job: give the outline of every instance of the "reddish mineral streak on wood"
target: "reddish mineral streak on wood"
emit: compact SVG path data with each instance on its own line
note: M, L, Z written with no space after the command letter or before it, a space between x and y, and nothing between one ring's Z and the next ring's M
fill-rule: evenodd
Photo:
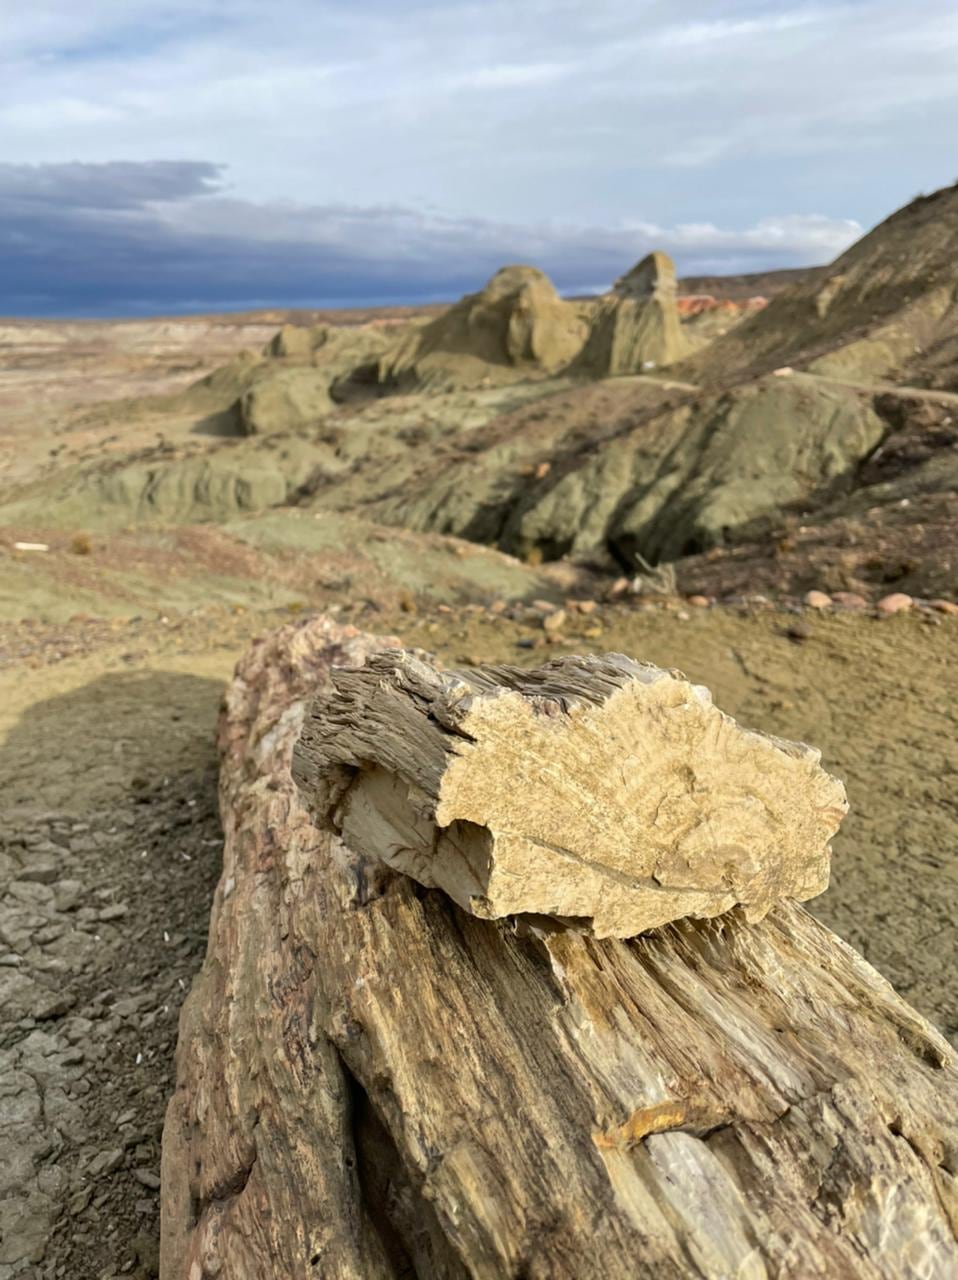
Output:
M958 1269L958 1083L947 1045L860 957L795 904L782 903L752 926L736 912L708 921L680 921L630 941L597 938L543 917L483 921L312 825L289 767L308 699L327 690L332 663L357 663L383 643L321 619L285 629L253 646L230 688L221 725L224 867L212 914L208 958L182 1015L177 1087L168 1111L163 1156L162 1280L435 1277L615 1278L620 1277L953 1277Z

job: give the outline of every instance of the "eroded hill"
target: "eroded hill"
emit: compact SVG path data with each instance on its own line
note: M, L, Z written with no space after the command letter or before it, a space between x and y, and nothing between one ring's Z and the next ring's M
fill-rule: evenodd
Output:
M955 262L958 239L958 185L918 198L889 217L818 274L781 291L760 314L698 356L689 367L689 376L718 382L755 375L788 364L818 374L868 382L882 381L948 390L958 389L958 269Z
M407 548L389 569L399 590L426 590L414 547L446 590L526 595L544 591L542 573L619 575L642 563L674 562L680 578L706 594L747 592L750 580L768 591L802 592L815 584L871 597L894 585L924 596L956 595L958 455L950 353L958 353L957 191L951 189L912 204L878 227L828 268L794 275L770 298L725 300L679 293L671 261L655 253L629 270L603 298L566 301L534 267L509 266L453 307L338 324L310 313L267 331L257 317L228 331L233 357L190 382L184 357L172 372L180 386L70 409L54 426L58 442L44 453L21 431L0 491L0 517L8 542L160 537L158 530L218 528L218 538L289 554L337 547L366 566L371 545ZM7 610L24 600L22 555L4 563ZM467 559L449 537L490 549L481 575L464 572ZM194 363L222 348L227 331L218 321L196 348ZM32 561L29 591L42 598L50 569ZM125 352L137 344L119 326L109 338ZM59 600L64 573L46 584ZM442 545L448 572L430 559ZM164 327L167 344L187 330Z

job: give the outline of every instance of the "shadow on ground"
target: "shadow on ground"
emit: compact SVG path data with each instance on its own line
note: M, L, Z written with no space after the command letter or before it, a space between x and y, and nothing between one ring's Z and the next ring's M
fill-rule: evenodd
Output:
M178 1009L204 953L210 902L220 863L221 842L216 807L215 723L223 686L186 674L142 671L107 674L74 691L37 702L21 717L0 750L6 814L0 853L0 1223L0 1278L157 1274L159 1143L165 1107L172 1085Z
M197 421L191 429L191 434L225 438L242 438L245 434L240 423L238 413L233 406L227 409L207 415Z

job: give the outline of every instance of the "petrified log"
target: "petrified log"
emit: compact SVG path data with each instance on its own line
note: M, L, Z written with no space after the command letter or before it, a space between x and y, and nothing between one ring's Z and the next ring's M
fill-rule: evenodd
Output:
M795 903L781 902L752 924L740 907L713 919L677 921L633 940L603 939L540 915L483 920L312 822L291 773L291 758L310 697L330 691L330 665L359 660L376 643L323 621L288 628L258 644L239 667L221 723L224 866L213 912L207 961L182 1015L177 1080L164 1134L162 1280L310 1278L364 1280L401 1276L602 1280L621 1277L952 1277L958 1267L958 1079L945 1041L859 957Z
M307 719L297 753L298 769L321 826L334 826L352 850L377 856L427 887L440 887L461 906L486 919L531 912L573 918L600 936L629 937L680 918L714 916L741 904L749 921L759 920L781 898L809 899L828 887L830 841L847 809L844 787L820 768L817 750L745 730L714 706L708 691L671 672L618 655L560 659L532 672L509 666L442 674L413 655L386 653L361 670L336 672L332 688Z

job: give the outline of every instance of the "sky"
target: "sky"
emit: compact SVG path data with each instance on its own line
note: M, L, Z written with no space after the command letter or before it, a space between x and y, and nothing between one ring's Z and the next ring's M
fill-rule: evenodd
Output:
M682 274L737 273L828 262L895 207L958 178L958 158L948 140L958 136L958 6L951 0L855 0L801 4L785 0L272 0L0 0L0 315L104 316L294 306L364 305L448 299L477 288L502 264L524 261L547 271L565 294L602 290L653 247L672 253Z

